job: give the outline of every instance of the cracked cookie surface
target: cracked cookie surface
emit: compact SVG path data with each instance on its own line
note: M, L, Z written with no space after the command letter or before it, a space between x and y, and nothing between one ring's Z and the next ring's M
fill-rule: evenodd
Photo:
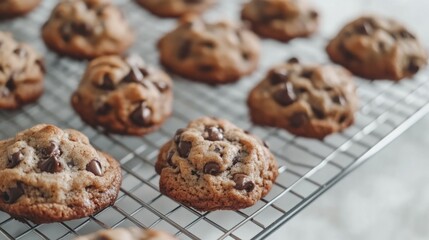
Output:
M327 47L327 52L333 61L342 65L356 75L370 79L381 79L400 80L404 78L411 77L421 69L425 67L427 63L427 53L417 37L412 33L403 25L395 20L378 16L363 16L349 23L340 31L336 37L331 40Z
M121 170L116 160L104 153L96 150L91 146L87 137L78 131L70 129L64 130L52 125L41 124L20 132L13 138L0 141L0 209L8 213L16 219L26 219L36 223L46 223L70 220L85 217L93 214L114 203L118 193L121 182Z
M4 19L11 18L18 16L23 15L31 11L35 8L40 4L41 0L1 0L0 3L0 19Z
M262 141L225 120L203 117L189 123L187 128L179 129L173 139L168 142L161 148L156 165L156 170L160 175L160 191L175 200L201 211L224 210L234 210L252 206L269 192L278 174L277 165L273 155Z
M48 47L60 54L80 59L91 59L102 55L121 54L128 49L134 39L134 35L123 15L121 11L108 0L62 0L56 6L47 22L43 25L42 32L42 37Z
M158 44L161 63L170 70L182 76L196 81L214 84L219 84L233 82L238 80L243 76L250 74L256 69L259 61L260 45L258 37L251 32L228 21L223 21L215 23L208 23L191 15L181 19L178 27L161 38Z
M0 32L0 109L15 109L19 108L23 105L37 100L42 95L44 87L44 78L45 70L42 57L30 46L24 43L20 43L14 40L12 34L4 32Z
M354 114L357 109L358 98L356 92L356 88L350 73L342 67L333 65L304 65L299 63L298 59L292 57L288 62L277 66L271 69L265 77L250 93L247 102L250 110L251 120L257 124L283 128L296 135L315 138L323 138L329 134L343 130L352 124L354 120Z
M319 15L315 8L305 0L252 0L244 5L241 15L242 19L250 23L253 30L259 35L264 37L276 39L280 41L288 41L294 38L309 36L317 30L319 23Z
M109 132L124 134L141 135L154 131L170 116L172 109L172 101L173 95L172 90L173 84L169 76L162 71L148 65L137 55L132 55L125 58L117 56L106 56L97 58L90 62L77 90L72 97L72 106L85 122L93 126L100 126Z
M197 14L201 13L214 4L218 0L137 0L138 3L154 14L163 17L178 17L182 16L186 14Z
M170 235L166 233L159 231L151 229L146 230L138 228L118 228L116 229L102 230L95 233L75 238L74 240L132 240L178 240Z

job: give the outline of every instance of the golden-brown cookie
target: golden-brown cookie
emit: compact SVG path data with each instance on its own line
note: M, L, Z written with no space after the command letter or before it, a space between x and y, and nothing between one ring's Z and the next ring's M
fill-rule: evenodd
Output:
M18 16L24 15L31 11L35 8L40 4L41 0L1 0L0 3L0 19L5 19L12 18Z
M195 14L199 14L201 13L214 4L218 0L137 0L138 3L154 14L163 17L179 17L189 13Z

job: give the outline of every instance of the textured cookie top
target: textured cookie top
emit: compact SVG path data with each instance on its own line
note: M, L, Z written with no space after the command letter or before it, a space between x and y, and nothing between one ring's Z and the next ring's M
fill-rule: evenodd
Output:
M164 145L161 150L156 165L157 172L161 175L160 184L161 191L172 198L201 210L232 209L237 209L250 206L267 194L278 173L275 159L266 146L262 141L225 120L204 117L193 121L184 129L179 129L173 139Z
M44 25L42 31L44 39L50 47L57 49L70 55L73 55L73 50L77 51L75 55L79 54L83 57L90 58L97 56L115 53L130 45L133 39L133 34L121 11L108 0L61 0L54 9L49 19Z
M215 3L218 0L137 0L141 5L145 7L153 13L160 16L167 17L178 17L188 13L199 13L203 11Z
M259 57L260 48L259 39L253 33L230 22L224 21L213 23L206 22L201 19L191 16L182 19L178 27L174 30L166 35L160 40L159 45L161 60L167 67L176 72L189 78L205 82L217 83L230 82L236 80L241 76L252 72L256 67Z
M268 37L275 38L279 40L286 41L296 37L305 36L317 30L319 19L318 11L305 0L295 1L297 0L252 0L244 5L242 12L242 18L249 21L252 25L253 29L259 34Z
M0 190L1 194L0 201L0 208L18 218L26 218L34 222L42 222L61 221L80 217L95 210L99 209L101 205L109 205L116 196L120 182L121 174L118 164L107 155L94 149L90 144L88 138L76 130L63 130L52 125L41 124L19 133L12 139L0 141ZM98 196L101 192L105 195Z
M177 239L170 235L160 231L152 230L147 230L136 228L127 228L129 229L121 228L116 229L104 230L88 235L75 238L75 240L99 240L103 239L104 240L173 240Z
M357 108L357 103L356 88L349 72L341 67L333 65L306 65L300 64L296 58L292 58L286 63L277 66L271 69L267 75L251 92L248 99L251 110L260 115L273 120L272 125L280 125L287 128L298 128L310 125L336 124L344 127L349 125L353 120L353 115Z
M42 0L1 0L0 3L0 19L12 17L19 15L24 14L36 7L41 1Z
M172 86L172 82L168 75L161 71L145 64L141 58L136 55L129 56L131 57L124 58L117 56L110 56L100 57L90 62L78 88L72 98L72 103L74 107L86 121L93 125L100 125L111 131L116 132L134 134L139 135L148 131L155 125L161 124L171 112Z
M420 43L416 36L398 22L392 19L373 16L365 16L357 19L346 25L330 43L327 48L328 52L333 60L345 66L355 74L370 78L386 78L396 80L413 75L426 65L427 61L427 56L426 51Z
M37 85L36 88L43 85L43 79L45 70L42 58L32 47L24 43L19 43L15 41L10 33L0 32L0 108L13 108L26 98L26 95L32 95L32 91L31 87Z

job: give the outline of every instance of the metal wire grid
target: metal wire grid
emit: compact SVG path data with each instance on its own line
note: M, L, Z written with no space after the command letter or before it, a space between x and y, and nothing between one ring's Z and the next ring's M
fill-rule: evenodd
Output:
M74 128L85 133L96 147L107 151L121 162L123 173L123 184L116 204L91 217L67 222L41 225L35 225L29 222L22 223L10 218L6 213L0 213L0 239L68 239L102 229L126 226L161 229L176 235L181 239L260 239L266 237L338 181L405 130L429 111L428 81L423 77L428 71L409 81L403 81L397 84L389 82L370 82L366 80L356 79L361 102L356 123L344 132L327 137L323 141L299 138L281 130L256 126L249 122L245 100L248 92L263 75L268 67L291 56L298 56L305 62L328 62L322 48L327 43L323 33L311 39L294 41L287 45L271 41L264 41L263 46L264 55L258 72L233 85L212 87L187 81L175 76L175 95L173 115L160 130L148 136L141 138L105 134L84 124L70 107L69 100L71 93L76 87L85 67L85 63L58 57L44 48L39 38L39 29L52 8L53 1L44 1L43 5L27 17L0 25L0 30L12 31L18 39L29 42L44 53L48 69L45 94L39 102L16 112L0 111L0 139L12 137L17 132L30 127L37 123L52 123L65 128ZM278 160L280 174L270 193L253 207L237 211L198 212L175 202L159 193L158 184L159 177L153 169L159 147L171 137L177 128L185 126L190 120L202 115L217 116L225 118L263 138L267 142ZM158 56L154 46L159 37L174 26L174 21L157 19L138 7L133 2L117 1L138 33L134 50L140 53L150 64L158 64ZM223 1L206 17L219 19L219 13L233 15L238 9L240 4L233 1Z

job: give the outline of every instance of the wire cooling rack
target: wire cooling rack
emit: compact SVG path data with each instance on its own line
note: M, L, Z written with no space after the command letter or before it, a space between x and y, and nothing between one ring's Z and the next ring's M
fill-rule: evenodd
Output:
M45 49L40 39L40 27L49 15L55 1L44 1L40 7L28 16L0 24L0 30L13 32L16 38L30 43L45 55L48 72L46 78L46 92L39 102L14 112L0 111L0 139L13 137L17 132L39 123L51 123L66 128L75 128L85 133L96 147L108 152L121 162L123 173L123 184L116 204L88 218L60 223L37 225L17 221L0 212L0 239L71 239L76 236L107 228L134 226L159 229L175 234L181 239L262 239L269 235L337 182L399 135L429 111L429 82L423 77L428 71L418 75L415 79L394 83L386 81L372 82L356 78L361 104L356 123L344 132L330 136L322 141L296 137L282 130L254 126L249 121L245 100L249 91L263 76L269 67L292 56L297 56L304 62L328 62L324 49L328 37L322 32L310 39L295 40L288 44L267 40L263 40L263 54L260 69L254 74L233 85L214 87L187 81L174 75L175 87L174 113L160 130L143 138L105 134L84 124L71 108L69 102L71 93L77 86L85 67L86 63L59 57ZM190 120L203 115L223 117L266 140L279 163L279 177L270 193L253 207L237 211L198 212L193 209L179 204L159 193L158 185L159 177L153 170L159 147L173 135L176 129L185 126ZM158 65L158 57L155 46L157 39L176 25L174 21L156 18L131 1L119 0L115 4L120 6L137 32L137 42L132 50L143 56L148 63ZM217 19L221 17L236 18L242 1L222 1L206 15L208 19Z

